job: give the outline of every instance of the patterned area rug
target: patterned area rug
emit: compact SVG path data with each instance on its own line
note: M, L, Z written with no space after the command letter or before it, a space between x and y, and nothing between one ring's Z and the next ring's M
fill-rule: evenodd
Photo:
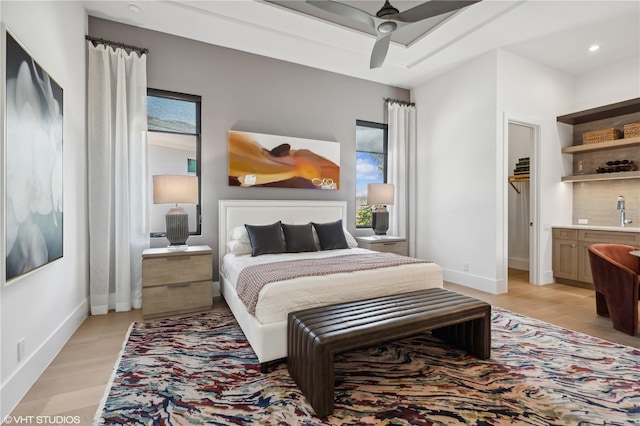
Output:
M334 416L317 418L282 363L267 375L260 373L256 358L232 314L225 312L208 313L183 318L133 324L96 419L96 425L197 425L204 424L227 425L373 425L493 425L516 424L539 425L601 425L640 423L640 351L567 330L494 307L492 317L492 358L482 361L427 335L341 355L336 363L336 400Z

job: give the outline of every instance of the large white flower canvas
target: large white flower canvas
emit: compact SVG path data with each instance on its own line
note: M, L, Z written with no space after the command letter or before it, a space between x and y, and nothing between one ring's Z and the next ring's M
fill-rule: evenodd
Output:
M63 128L63 90L35 60L30 54L7 30L2 29L5 58L5 114L4 121L5 177L4 219L5 231L5 284L63 256L63 172L62 168Z

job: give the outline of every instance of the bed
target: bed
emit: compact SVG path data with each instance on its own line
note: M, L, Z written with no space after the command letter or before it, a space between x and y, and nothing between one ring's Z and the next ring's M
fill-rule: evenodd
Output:
M353 256L372 252L357 247L354 239L346 232L350 248L339 250L328 250L306 253L265 254L253 257L249 254L233 254L228 247L234 233L243 228L245 224L266 225L279 221L285 224L302 225L310 222L321 223L334 222L341 218L343 223L347 223L347 203L342 201L277 200L219 200L219 256L221 293L234 315L256 355L264 372L268 362L287 358L287 316L288 312L324 305L437 287L442 288L442 268L436 264L420 262L374 270L367 270L304 278L298 278L267 284L260 292L254 310L248 308L236 292L236 280L242 269L248 265L290 261L298 259Z

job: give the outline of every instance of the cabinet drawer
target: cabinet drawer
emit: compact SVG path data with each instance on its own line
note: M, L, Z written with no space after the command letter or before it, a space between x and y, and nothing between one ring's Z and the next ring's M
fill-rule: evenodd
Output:
M142 278L144 287L156 286L174 283L194 282L199 281L212 280L212 254L205 254L203 255L174 255L159 257L143 258L142 265Z
M373 244L371 249L381 252L386 252L393 253L401 255L407 255L407 241L400 241L398 242L388 242Z
M161 286L143 288L143 301L142 312L144 317L163 315L174 313L184 313L192 311L205 309L212 306L212 281L205 281L199 282Z
M579 235L579 241L586 241L594 243L602 243L625 244L636 246L640 244L640 233L624 232L620 232L614 231L610 232L606 231L590 230L580 230Z
M553 238L556 239L560 239L577 240L578 238L578 231L574 229L570 229L557 228L553 229Z

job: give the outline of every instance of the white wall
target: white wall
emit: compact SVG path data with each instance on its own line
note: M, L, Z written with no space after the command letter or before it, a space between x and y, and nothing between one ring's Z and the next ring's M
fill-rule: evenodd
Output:
M540 243L538 250L541 283L552 282L550 225L556 223L571 223L571 186L561 183L560 179L570 168L571 159L563 157L559 149L570 142L568 126L556 124L556 116L571 110L573 81L570 76L503 51L498 50L483 55L427 82L413 91L413 99L417 105L420 192L418 198L418 257L433 259L443 266L446 280L493 293L506 292L507 273L507 179L509 166L505 156L507 151L506 116L540 126L540 146L539 151L540 175L537 179L540 195L538 236Z
M501 117L504 113L511 118L534 122L540 126L539 147L535 154L539 175L535 176L538 193L538 217L532 218L539 226L533 232L538 234L539 244L537 252L539 263L539 283L553 283L553 276L551 268L551 253L552 243L550 226L554 224L570 224L572 215L572 185L561 182L561 177L570 173L572 157L561 153L561 147L571 145L570 126L556 122L557 116L571 111L573 100L573 80L571 76L523 58L505 51L499 50L499 79L498 112Z
M413 98L417 106L418 185L416 242L418 257L433 260L443 267L445 280L495 293L498 287L496 271L496 210L497 206L496 179L496 131L497 55L494 50L430 80L413 91ZM468 271L464 270L464 261L469 263Z
M579 111L640 97L640 56L617 63L614 63L602 68L576 76L574 80L574 89L575 95L572 109L566 113Z
M13 33L64 90L63 153L64 182L63 197L64 254L63 258L20 278L9 286L0 290L1 340L1 363L0 418L4 418L24 395L88 314L88 253L86 137L85 42L86 18L82 2L27 2L1 1L0 8L2 20ZM19 363L17 357L17 343L20 338L25 340L26 357ZM2 260L6 257L3 247ZM0 175L4 181L4 169Z

